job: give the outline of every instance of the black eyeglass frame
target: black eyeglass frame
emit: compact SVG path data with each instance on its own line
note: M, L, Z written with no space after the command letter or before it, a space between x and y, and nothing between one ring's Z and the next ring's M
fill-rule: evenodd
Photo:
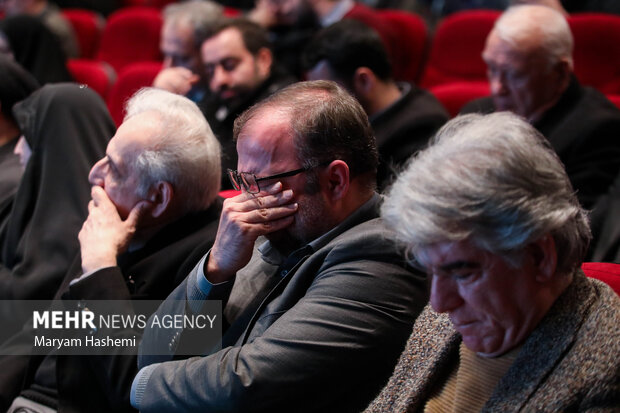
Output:
M262 181L275 179L293 176L303 172L305 172L318 167L329 165L332 161L327 161L314 165L308 166L290 171L284 172L269 176L263 177L256 177L255 174L247 172L239 172L236 170L227 169L227 175L232 185L235 190L241 190L241 184L249 194L255 194L260 192L260 187L259 182ZM251 191L248 184L246 184L247 180L240 177L244 175L252 177L256 183L257 191Z

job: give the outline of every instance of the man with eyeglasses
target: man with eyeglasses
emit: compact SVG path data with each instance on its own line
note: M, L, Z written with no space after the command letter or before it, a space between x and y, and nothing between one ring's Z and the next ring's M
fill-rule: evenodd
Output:
M382 198L374 192L378 150L366 115L358 102L333 82L319 81L293 84L244 112L234 123L239 158L237 171L229 171L229 176L241 194L225 201L215 245L157 311L155 315L175 314L192 315L202 300L223 299L225 321L230 325L224 332L220 351L205 349L201 357L172 361L178 348L192 338L191 331L166 331L146 330L140 349L139 372L132 385L132 404L141 411L277 411L360 411L381 388L399 355L412 323L427 299L424 276L409 267L377 214Z

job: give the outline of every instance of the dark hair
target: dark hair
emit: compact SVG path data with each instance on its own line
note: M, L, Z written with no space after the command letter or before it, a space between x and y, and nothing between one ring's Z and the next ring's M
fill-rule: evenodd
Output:
M272 45L269 39L267 31L263 27L245 18L234 18L223 20L213 28L212 37L229 28L236 28L241 34L246 49L253 55L257 55L262 48L272 49Z
M359 21L351 19L345 19L319 31L305 49L302 58L302 68L307 71L311 69L322 60L326 60L337 78L346 82L351 79L356 69L360 67L368 67L380 80L387 80L391 78L391 65L386 51L381 39L375 30Z
M345 161L349 167L351 179L359 177L361 183L369 189L374 189L378 159L375 137L365 112L357 100L334 82L321 80L317 81L295 83L277 92L251 107L239 116L234 122L234 139L236 140L244 127L253 117L262 115L266 111L278 112L287 115L294 138L298 159L306 166L313 166L328 161L339 159ZM308 173L311 182L313 173Z
M0 108L3 116L15 123L15 118L12 111L13 106L18 102L23 100L40 87L35 78L17 63L7 56L0 54Z

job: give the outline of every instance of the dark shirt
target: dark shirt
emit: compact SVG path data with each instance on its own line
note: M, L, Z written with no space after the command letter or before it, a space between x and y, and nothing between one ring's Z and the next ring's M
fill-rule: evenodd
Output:
M565 166L569 178L583 207L591 208L599 197L606 193L620 171L620 110L601 93L594 89L581 86L573 75L569 85L557 103L533 124L549 141ZM491 97L486 97L469 103L462 109L462 113L480 112L485 113L495 112L495 108Z

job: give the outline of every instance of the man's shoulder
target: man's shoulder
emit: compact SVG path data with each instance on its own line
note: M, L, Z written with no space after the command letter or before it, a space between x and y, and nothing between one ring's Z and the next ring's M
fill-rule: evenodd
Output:
M464 105L461 109L459 113L460 114L480 113L485 114L493 113L495 111L495 107L492 98L489 96L481 98L479 98L471 101Z

